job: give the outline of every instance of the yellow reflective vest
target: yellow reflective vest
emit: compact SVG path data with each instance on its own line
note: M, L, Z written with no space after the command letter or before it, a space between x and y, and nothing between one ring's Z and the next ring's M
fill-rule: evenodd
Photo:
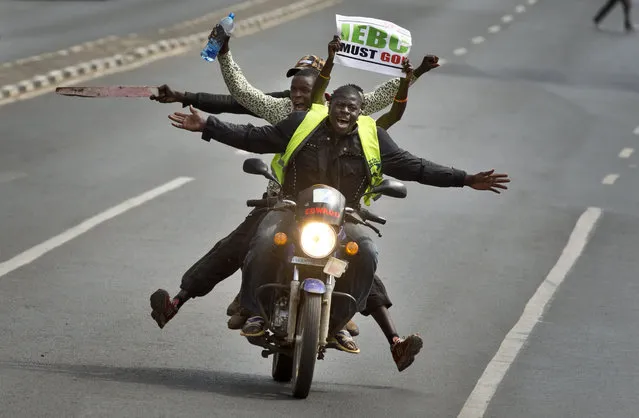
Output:
M314 130L324 121L328 115L328 107L320 104L313 104L291 138L284 153L275 155L272 161L271 166L274 174L280 183L283 184L289 161ZM374 119L369 116L360 116L357 121L358 125L358 133L366 160L369 174L369 185L365 191L368 192L383 180L381 169L381 157L377 133L377 127ZM364 197L364 203L369 207L371 198L376 199L375 195L368 195Z

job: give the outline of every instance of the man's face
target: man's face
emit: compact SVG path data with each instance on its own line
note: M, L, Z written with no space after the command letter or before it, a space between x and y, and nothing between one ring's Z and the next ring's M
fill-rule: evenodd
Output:
M294 76L291 82L290 97L293 107L293 111L305 111L309 109L311 105L311 96L313 85L315 81L315 78L311 76Z
M361 113L362 99L361 94L352 92L331 97L329 112L329 121L333 130L339 135L344 135L351 131L355 125Z

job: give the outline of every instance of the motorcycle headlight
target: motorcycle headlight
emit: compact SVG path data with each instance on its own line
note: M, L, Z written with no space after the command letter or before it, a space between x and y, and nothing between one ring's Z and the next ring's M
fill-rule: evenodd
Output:
M300 241L301 247L305 254L313 258L324 258L331 254L335 248L337 237L335 230L329 225L319 222L309 222L302 227Z

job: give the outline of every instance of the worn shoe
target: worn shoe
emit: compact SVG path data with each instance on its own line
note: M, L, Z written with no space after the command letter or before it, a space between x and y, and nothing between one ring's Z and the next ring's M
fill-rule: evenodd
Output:
M359 354L360 350L349 332L345 329L338 332L335 336L327 338L327 342L330 344L335 344L336 349L345 352L353 354Z
M354 337L359 335L360 331L358 326L352 320L348 320L350 321L346 324L345 329Z
M256 337L261 336L265 334L265 330L264 328L265 322L263 318L259 316L254 316L247 319L242 328L240 335L247 337Z
M394 343L391 347L391 353L399 371L403 371L413 363L416 355L417 355L423 346L423 342L419 334L414 334L403 339L401 338Z
M250 317L247 315L243 315L239 313L234 313L229 319L227 323L229 329L235 330L240 329L241 329L248 319Z
M150 298L150 302L152 310L151 314L152 318L156 321L159 327L163 328L169 320L173 318L177 314L178 310L177 305L178 303L177 299L171 299L169 293L163 289L159 289L153 293Z

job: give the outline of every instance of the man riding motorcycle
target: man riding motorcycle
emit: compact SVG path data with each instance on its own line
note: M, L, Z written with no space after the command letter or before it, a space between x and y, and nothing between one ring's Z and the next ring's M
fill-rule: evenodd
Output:
M293 113L279 124L258 127L225 123L211 115L206 119L191 107L191 115L177 112L169 116L174 127L202 133L202 140L213 140L253 153L275 153L283 156L274 163L275 172L283 186L281 192L282 196L295 196L300 191L318 182L338 189L346 198L348 206L358 209L361 196L373 185L380 181L383 173L399 179L440 187L471 187L478 190L488 190L497 193L510 181L506 174L495 174L493 170L470 175L464 171L439 165L417 157L398 147L383 128L377 127L373 119L362 115L363 94L358 86L346 85L334 90L328 107L314 104L310 111ZM292 220L284 213L269 212L261 222L255 237L251 242L244 264L241 293L241 304L253 314L242 329L246 335L258 335L263 329L264 321L260 316L253 290L274 279L265 272L274 271L280 261L268 254L274 239L269 233L274 225L289 226ZM364 309L377 264L377 254L373 242L358 225L350 225L347 235L359 245L360 250L350 264L344 279L338 281L335 290L348 293L356 299L358 311ZM329 335L338 332L350 318L348 304L335 300Z
M205 295L218 283L233 274L241 265L248 243L247 238L251 237L263 211L257 209L252 211L243 223L234 231L222 240L184 275L180 291L172 301L166 290L160 289L151 296L152 315L161 328L175 315L182 304L190 298ZM290 99L270 98L277 101L277 106L259 107L259 103L268 100L259 96L265 94L250 86L230 57L227 43L221 52L219 60L230 89L249 103L245 109L253 115L267 118L272 124L282 119L290 112L290 107L296 110L307 109L310 104L310 87L315 79L306 82L306 87L299 81L311 78L310 74L303 66L322 69L324 61L314 56L305 57L299 61L296 67L288 71L287 75L294 75L292 82ZM390 315L386 309L392 305L380 280L376 275L374 288L370 295L369 304L363 314L371 313L386 335L394 329ZM407 368L419 347L409 348L411 341L397 337L392 342L391 351L400 371ZM394 100L386 97L396 87L395 79L382 85L372 93L367 94L369 110L374 111L379 107ZM336 342L339 349L352 353L358 353L359 349L348 332L341 332L336 335ZM437 66L436 57L427 56L422 64L415 70L416 76L409 75L408 80L413 82L422 74ZM244 311L232 316L229 322L229 328L239 328L249 316ZM346 328L354 334L358 333L356 325L350 321ZM389 118L390 111L379 119L388 120L389 126L401 117L401 113L392 123ZM199 92L197 96L202 101L210 102L212 98ZM174 99L163 97L154 99L164 102L170 102ZM209 105L205 110L212 111L217 109ZM272 112L281 107L285 113ZM250 95L241 92L245 90L250 90ZM234 113L240 113L239 109L234 109ZM259 100L252 100L257 94ZM180 97L193 97L188 94ZM385 312L377 314L383 308ZM267 107L270 112L263 112Z

